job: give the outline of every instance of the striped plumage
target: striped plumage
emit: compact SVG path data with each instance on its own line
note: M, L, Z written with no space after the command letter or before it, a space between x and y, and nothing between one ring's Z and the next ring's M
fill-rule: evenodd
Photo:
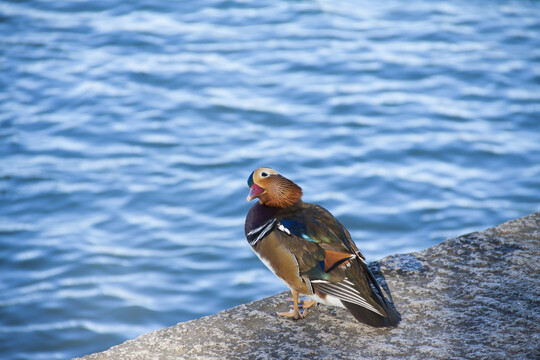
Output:
M259 168L250 175L248 182L250 189L249 201L255 198L259 200L250 210L246 218L245 227L246 238L254 251L267 267L288 285L296 299L298 293L309 297L319 303L347 308L357 320L375 327L396 326L400 320L400 316L387 300L365 261L364 256L360 253L347 230L330 212L320 206L303 202L301 188L272 169L268 168ZM295 305L295 318L302 317Z

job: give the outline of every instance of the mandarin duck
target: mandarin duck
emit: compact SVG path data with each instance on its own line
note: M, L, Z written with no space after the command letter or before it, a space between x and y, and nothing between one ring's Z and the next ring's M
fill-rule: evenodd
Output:
M247 200L259 199L248 212L245 223L245 233L247 240L256 254L265 265L291 289L293 297L293 312L277 314L298 319L304 317L308 311L301 312L298 298L299 294L306 296L312 300L306 307L318 303L346 308L358 321L376 327L388 327L397 326L401 316L389 303L372 273L369 269L364 257L359 251L346 228L328 211L321 206L303 202L301 198L303 193L300 187L271 168L258 168L248 178L249 193Z

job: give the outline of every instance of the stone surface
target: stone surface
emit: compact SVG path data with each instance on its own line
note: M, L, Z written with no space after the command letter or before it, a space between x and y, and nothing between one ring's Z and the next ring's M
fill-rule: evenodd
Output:
M307 318L296 321L276 317L276 311L287 311L288 292L240 306L212 315L149 333L100 353L84 356L84 360L129 359L385 359L455 359L459 358L480 359L540 359L540 283L539 279L540 227L540 211L484 231L460 236L423 251L387 257L371 265L377 277L388 284L393 299L402 316L402 323L395 329L375 329L357 322L347 311L320 305L310 312Z

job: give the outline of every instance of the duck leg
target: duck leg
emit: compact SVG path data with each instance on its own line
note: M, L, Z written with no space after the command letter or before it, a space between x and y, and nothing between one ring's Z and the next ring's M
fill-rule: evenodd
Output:
M296 320L302 318L304 318L307 314L307 309L312 306L317 304L316 302L309 300L298 300L298 292L294 290L291 290L293 297L293 309L289 312L277 312L278 316L288 317Z
M277 315L285 317L289 317L296 320L304 317L304 315L300 312L298 304L298 292L294 290L290 290L292 291L293 299L293 307L292 311L288 312L278 312Z

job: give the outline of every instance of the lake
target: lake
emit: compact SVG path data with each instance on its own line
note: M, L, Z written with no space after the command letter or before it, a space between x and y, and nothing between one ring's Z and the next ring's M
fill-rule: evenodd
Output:
M303 187L305 201L323 205L342 221L370 262L390 254L422 250L451 237L484 229L540 209L540 3L525 1L385 1L220 1L214 0L182 1L4 1L0 5L0 198L0 356L4 359L65 359L100 351L147 332L210 314L286 290L285 286L257 259L244 238L243 225L248 208L246 179L256 167L271 166Z

